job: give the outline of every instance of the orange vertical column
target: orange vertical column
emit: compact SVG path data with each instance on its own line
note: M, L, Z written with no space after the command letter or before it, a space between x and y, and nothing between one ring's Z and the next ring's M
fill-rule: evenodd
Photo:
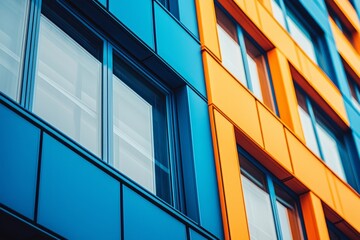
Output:
M246 214L240 175L240 168L235 138L234 127L227 119L216 110L210 107L212 130L215 152L216 164L219 188L219 194L221 200L225 239L250 239L249 234Z
M308 192L300 197L301 205L304 218L305 225L307 236L309 240L330 240L326 224L326 222L321 201L318 197L311 192Z
M290 67L288 62L284 55L277 49L274 49L268 52L268 57L271 74L276 97L279 111L281 119L295 132L297 136L304 140L302 129L299 116L298 111L297 101L294 88L292 76L290 71Z

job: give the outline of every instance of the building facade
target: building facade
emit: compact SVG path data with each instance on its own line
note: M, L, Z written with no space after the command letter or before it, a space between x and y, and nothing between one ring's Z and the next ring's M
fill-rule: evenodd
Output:
M306 239L360 239L360 43L359 0L138 0L1 0L0 8L0 239L7 239Z

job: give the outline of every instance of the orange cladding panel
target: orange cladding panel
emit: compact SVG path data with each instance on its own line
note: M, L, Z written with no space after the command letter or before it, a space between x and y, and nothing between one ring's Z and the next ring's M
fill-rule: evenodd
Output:
M284 128L281 122L267 109L263 105L258 102L258 107L260 119L261 127L263 135L264 145L266 151L277 160L277 162L281 164L288 172L293 173L292 166L290 159L285 136Z
M297 178L331 207L334 208L333 201L326 175L326 168L323 162L319 159L299 140L291 133L286 129L286 136L290 153L291 160L292 160L295 177Z
M214 1L210 0L196 0L196 6L199 25L200 40L203 47L204 46L214 54L218 58L220 59L220 50L218 42L217 30L216 25L216 18L215 14Z
M326 222L321 202L319 198L311 192L308 192L300 197L301 206L304 219L307 236L309 240L330 240L326 224Z
M224 235L230 235L230 239L249 239L249 234L247 226L247 221L241 183L240 173L240 169L233 125L216 110L214 110L214 115L219 159L222 179L223 191L226 208L226 212L223 212L228 223L228 228L224 230L230 233Z
M299 138L304 139L301 126L300 119L298 113L297 106L297 102L292 78L288 62L284 55L276 49L269 51L268 54L269 64L277 102L278 107L281 119L296 133Z
M254 96L238 81L227 71L223 67L220 63L219 63L207 53L203 51L204 65L208 90L208 94L210 103L214 104L236 124L238 128L242 130L255 141L258 145L263 146L259 120L257 111L256 102Z

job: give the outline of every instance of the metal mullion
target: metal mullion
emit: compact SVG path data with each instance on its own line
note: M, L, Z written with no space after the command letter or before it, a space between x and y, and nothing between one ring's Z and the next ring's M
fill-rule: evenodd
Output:
M30 110L32 109L32 105L34 92L36 64L37 60L38 43L39 37L41 12L42 0L29 0L29 17L27 26L28 26L26 37L27 37L26 43L24 50L24 61L22 77L23 81L22 82L20 97L20 105L24 107L25 109Z
M270 175L266 174L266 177L268 189L271 205L273 215L275 226L277 237L278 240L282 240L283 239L281 231L280 220L278 213L278 210L276 204L276 195L274 185Z
M111 165L113 160L113 122L112 118L113 114L112 107L112 99L113 95L112 90L113 83L112 85L113 63L112 50L113 50L111 45L108 41L104 41L103 46L103 68L102 91L102 160Z

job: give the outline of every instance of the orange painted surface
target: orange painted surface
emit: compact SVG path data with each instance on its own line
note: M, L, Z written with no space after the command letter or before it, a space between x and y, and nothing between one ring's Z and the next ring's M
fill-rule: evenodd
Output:
M210 0L196 0L196 5L198 20L199 31L201 44L211 51L217 58L221 58L219 46L218 42L218 38L216 26L216 19L214 5L214 1Z
M337 178L333 178L337 189L337 193L340 200L343 211L343 216L342 214L343 219L347 222L353 227L360 233L360 197L358 193L351 189L345 184Z
M240 169L233 125L216 110L213 111L214 117L216 133L217 143L219 161L220 165L221 179L223 187L223 192L225 201L226 208L226 212L223 212L223 218L225 217L228 224L228 229L225 229L225 234L232 239L249 239L249 235L245 210L240 174Z
M296 45L289 34L287 32L274 18L270 12L266 8L260 4L258 4L258 9L260 20L261 26L259 26L263 34L272 42L274 46L278 49L292 62L297 61L296 49Z
M337 181L337 176L333 175L335 174L329 169L326 169L327 179L330 189L334 204L334 209L336 209L337 214L342 215L343 215L343 211L340 198L339 197L337 187L335 183L336 179Z
M290 159L289 153L287 147L286 149L287 144L283 125L269 110L265 108L262 104L258 103L258 108L261 126L263 137L265 150L277 160L277 162L281 164L288 172L293 173L292 165Z
M218 42L213 2L208 0L196 0L201 40L203 46L202 53L209 105L217 172L225 235L225 239L249 239L249 234L243 197L240 174L240 169L236 144L239 144L258 160L258 161L297 193L302 194L301 199L302 210L305 218L306 229L309 239L329 239L325 222L323 207L334 212L335 219L343 220L342 225L347 225L359 232L360 224L360 199L358 194L351 190L349 186L343 182L317 157L305 146L302 127L300 122L296 97L294 89L293 78L301 76L301 81L296 80L300 86L304 88L319 106L344 129L348 129L348 121L341 93L326 75L299 47L282 27L276 22L271 13L271 5L269 0L219 0L219 2L234 18L267 52L271 74L280 115L280 120L261 103L257 101L253 94L222 66ZM343 44L344 39L338 36L338 40L341 44L343 54L349 55L349 46Z
M309 240L330 240L326 224L326 222L321 202L319 198L310 192L301 196L300 199L302 211L304 218L304 220L307 236Z
M207 82L209 101L223 111L236 125L250 136L255 142L261 146L263 146L259 120L256 105L255 97L238 81L215 60L212 56L205 52L203 52L204 68L206 73L205 76Z
M328 182L327 184L326 168L322 162L299 140L291 133L286 129L286 135L290 152L290 154L294 170L295 177L301 181L305 186L315 193L325 202L334 209L334 205Z
M360 30L359 19L355 10L349 1L339 0L333 0L333 1L337 6L340 10L346 17L355 29L359 32Z
M301 125L298 113L297 106L297 102L294 88L293 81L289 67L288 61L282 53L276 49L275 49L268 52L268 57L271 75L277 101L277 105L280 113L280 118L296 133L299 138L304 139Z
M255 25L260 25L260 21L257 9L258 2L255 0L246 0L245 3L245 7L247 16L248 16Z
M360 57L359 55L352 46L347 40L345 36L343 35L341 31L337 26L331 18L330 21L330 26L331 26L336 45L341 56L357 75L360 76L360 68L359 70L360 62Z

